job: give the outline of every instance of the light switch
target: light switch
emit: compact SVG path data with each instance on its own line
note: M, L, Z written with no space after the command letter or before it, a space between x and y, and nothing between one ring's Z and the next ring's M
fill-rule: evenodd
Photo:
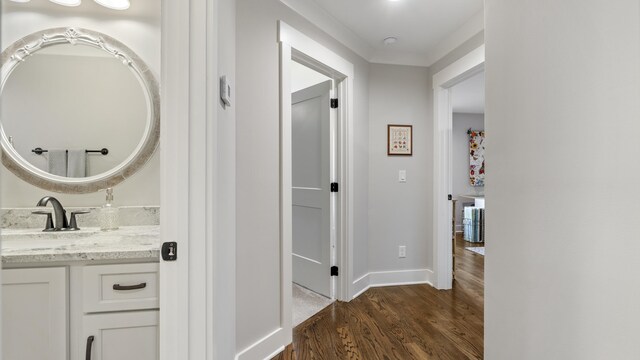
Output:
M398 181L402 183L406 183L406 170L400 170L399 172L399 176Z

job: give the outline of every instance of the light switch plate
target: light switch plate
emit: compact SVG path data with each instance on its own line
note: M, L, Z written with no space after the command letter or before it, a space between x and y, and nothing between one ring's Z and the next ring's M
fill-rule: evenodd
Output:
M402 183L406 183L406 170L400 170L399 173L398 181Z

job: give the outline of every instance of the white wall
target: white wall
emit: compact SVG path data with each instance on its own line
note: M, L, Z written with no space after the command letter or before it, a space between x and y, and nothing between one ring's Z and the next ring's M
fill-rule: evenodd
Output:
M368 78L369 64L294 12L276 0L237 0L237 113L237 135L236 143L237 155L237 266L237 349L241 351L258 342L280 327L280 285L279 172L279 56L277 38L277 21L282 20L330 49L354 64L355 68L355 117L354 121L355 137L354 171L355 179L354 270L356 276L367 273L368 191L367 175L368 171Z
M484 130L484 114L453 113L453 118L452 141L452 177L453 193L454 199L458 200L457 204L456 227L456 231L462 231L463 204L467 202L474 203L473 199L463 198L459 198L460 195L477 194L482 194L484 191L484 186L475 187L470 185L469 172L470 161L469 156L469 136L467 133L468 129L480 130Z
M312 86L323 82L332 79L322 74L294 61L292 62L291 77L291 89L292 93Z
M486 23L487 133L487 158L491 159L486 188L488 218L485 270L485 358L490 359L639 359L640 353L637 337L640 332L640 291L638 287L640 243L637 230L640 208L629 196L637 198L640 170L638 133L640 129L640 3L636 0L603 1L599 0L509 0L486 0ZM522 204L513 212L513 203Z
M59 11L41 10L28 4L21 11L3 9L1 25L1 43L3 49L19 39L31 33L53 27L80 27L105 33L121 41L139 55L150 67L159 81L160 70L160 1L151 7L155 11L142 17L128 15L122 16L108 12L100 14L91 13L78 16L78 12L68 12L61 5ZM115 188L115 205L159 205L159 159L157 151L147 165L136 174ZM0 172L1 181L0 186L1 206L5 208L20 207L32 207L38 199L49 192L23 182L2 166ZM99 192L85 195L54 194L66 206L97 206L104 203L104 193Z
M104 54L102 50L84 46L96 52L88 56L78 55L34 54L14 70L4 86L0 102L0 116L5 134L13 137L15 150L29 163L44 171L48 171L48 154L37 155L31 151L35 148L68 150L77 149L109 149L109 155L87 154L87 176L102 174L124 162L137 147L143 136L149 116L144 92L138 79L129 68L113 56L94 56ZM67 51L75 48L71 45L57 45Z
M431 227L432 207L432 159L433 155L431 109L429 105L430 85L429 69L424 67L372 64L370 73L369 108L370 119L369 216L369 272L432 269L432 231ZM387 124L413 124L413 156L387 156ZM398 180L398 170L407 170L407 182L401 184ZM402 259L398 258L398 248L401 244L406 246L407 257Z
M216 13L218 29L218 76L225 75L232 86L232 107L227 107L220 101L218 102L217 135L217 160L216 189L217 221L215 227L217 231L213 254L215 256L213 273L215 280L215 289L219 292L213 296L217 303L209 305L214 307L213 315L214 323L213 335L215 352L214 359L233 359L236 353L236 331L235 327L236 313L236 208L236 112L237 106L235 93L236 81L236 0L217 0L218 6ZM217 85L215 79L213 86Z

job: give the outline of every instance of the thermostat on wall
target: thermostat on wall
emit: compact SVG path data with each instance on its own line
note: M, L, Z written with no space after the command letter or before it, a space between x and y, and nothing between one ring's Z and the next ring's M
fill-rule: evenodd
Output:
M226 106L231 106L231 88L230 84L228 84L226 76L221 76L220 81L220 97L223 102Z

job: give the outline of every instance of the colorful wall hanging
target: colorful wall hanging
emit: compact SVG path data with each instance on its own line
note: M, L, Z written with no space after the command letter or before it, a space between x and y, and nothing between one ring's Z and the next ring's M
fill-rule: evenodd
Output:
M468 129L469 139L470 165L470 184L473 186L484 186L485 176L485 161L484 157L485 151L485 147L484 143L485 139L485 132L482 130L476 130Z

